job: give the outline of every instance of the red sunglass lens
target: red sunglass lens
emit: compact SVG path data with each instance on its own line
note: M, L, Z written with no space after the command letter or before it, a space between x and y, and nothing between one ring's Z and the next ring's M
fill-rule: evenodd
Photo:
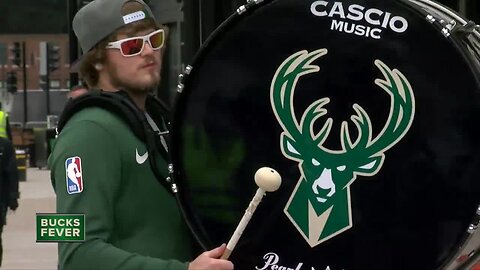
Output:
M121 49L124 55L130 55L135 54L141 51L143 46L143 40L139 38L140 39L135 39L126 41L121 44Z

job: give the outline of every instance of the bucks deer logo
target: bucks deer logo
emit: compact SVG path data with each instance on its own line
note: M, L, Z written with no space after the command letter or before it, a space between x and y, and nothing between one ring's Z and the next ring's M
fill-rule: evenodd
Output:
M332 127L333 119L329 117L318 132L313 129L313 123L328 113L324 106L331 101L327 96L313 102L306 110L299 121L295 116L293 99L297 83L302 76L319 71L319 67L311 63L327 53L327 49L320 49L312 52L300 51L287 58L277 70L271 84L271 104L277 119L283 130L280 136L280 148L285 157L297 162L301 176L284 209L285 213L311 247L315 246L351 228L352 224L350 186L358 176L373 176L379 171L385 158L385 152L396 144L408 131L413 121L415 108L414 96L409 82L400 71L391 69L378 59L374 61L375 66L380 70L385 79L375 79L375 84L389 95L391 103L388 119L382 130L374 137L372 133L372 124L367 112L358 104L352 105L355 112L351 119L358 131L358 135L354 138L350 135L348 122L342 122L340 135L341 149L337 150L326 149L323 145Z

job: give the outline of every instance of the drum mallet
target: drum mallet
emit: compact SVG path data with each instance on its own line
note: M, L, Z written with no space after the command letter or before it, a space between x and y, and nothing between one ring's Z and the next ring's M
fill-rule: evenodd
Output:
M254 197L250 202L248 207L245 212L240 222L227 245L226 249L224 253L221 257L221 259L228 259L236 245L243 232L250 220L253 214L265 193L266 192L271 192L275 191L280 187L281 183L281 177L278 172L271 168L266 167L262 167L256 171L254 178L257 185L259 186Z

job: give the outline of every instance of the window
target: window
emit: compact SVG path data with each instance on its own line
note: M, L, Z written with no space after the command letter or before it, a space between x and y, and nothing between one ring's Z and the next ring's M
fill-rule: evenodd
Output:
M50 89L59 89L60 87L60 80L50 80Z

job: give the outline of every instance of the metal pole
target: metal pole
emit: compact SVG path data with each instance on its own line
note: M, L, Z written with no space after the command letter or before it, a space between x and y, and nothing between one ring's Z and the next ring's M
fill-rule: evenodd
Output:
M24 113L23 126L25 127L28 120L28 109L27 86L27 79L26 60L26 42L22 42L22 56L23 76L23 85L24 89L23 102L23 115Z
M50 72L48 66L48 61L47 63L47 67L46 84L46 112L47 118L49 114L50 115L50 81Z
M199 0L198 11L198 22L199 40L199 47L201 47L204 41L203 38L203 26L202 24L203 20L202 15L202 11L203 7L202 0Z
M50 113L50 100L49 96L50 80L49 75L50 77L49 58L49 48L50 44L47 42L43 41L39 43L40 55L40 62L39 73L41 81L41 86L44 91L45 91L46 101L46 114L49 115Z
M67 5L68 30L69 38L69 56L70 68L71 68L73 64L78 58L78 41L73 31L72 24L73 18L78 9L77 0L68 0ZM71 87L78 84L79 82L78 73L74 72L72 73L71 71L70 76L70 87Z
M459 0L458 5L458 9L459 13L465 16L467 15L467 1L465 0Z

